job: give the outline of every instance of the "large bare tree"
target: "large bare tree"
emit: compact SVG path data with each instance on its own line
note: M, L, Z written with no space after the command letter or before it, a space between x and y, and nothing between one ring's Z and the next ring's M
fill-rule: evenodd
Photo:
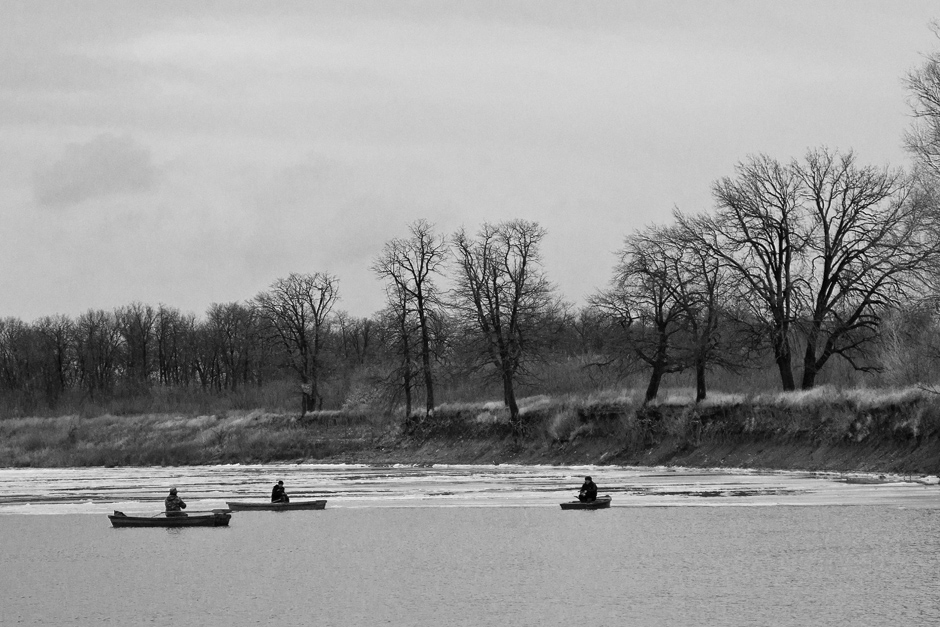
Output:
M461 228L453 237L455 255L459 269L454 292L456 310L476 338L482 360L494 367L503 388L504 402L510 413L510 422L516 434L523 430L516 398L515 381L527 358L535 353L545 329L544 322L558 309L560 304L541 266L540 245L547 232L537 223L518 219L494 224L484 224L474 237Z
M910 104L915 121L905 137L907 146L920 160L928 168L936 175L940 175L940 51L935 51L927 55L922 66L907 74L906 83L911 95ZM936 21L931 24L931 29L940 39L940 21Z
M728 273L723 268L721 259L707 246L700 245L703 240L703 225L701 220L687 220L677 209L674 213L676 225L664 231L664 236L670 244L665 249L676 253L670 260L676 283L676 298L684 312L688 334L689 348L696 375L696 401L703 401L707 395L706 372L711 366L717 365L733 370L740 366L740 360L736 355L739 351L730 349L729 327L727 317L728 301L732 296L729 287Z
M286 278L277 279L268 290L257 295L255 301L259 311L269 324L275 341L279 343L284 351L289 365L297 374L301 383L301 417L307 412L318 408L322 403L319 387L321 372L321 352L331 311L338 298L338 279L332 275L320 272L313 274L292 273Z
M701 219L702 242L729 268L737 290L736 302L751 310L745 318L762 327L769 338L784 390L796 389L792 360L794 342L803 348L801 387L812 388L820 371L832 356L839 355L859 370L872 367L857 359L876 337L885 308L898 305L924 278L924 274L937 260L939 246L936 205L915 192L912 179L899 171L858 165L854 154L822 149L810 150L803 159L784 164L763 155L738 166L737 178L725 178L715 184L716 214Z
M627 236L623 247L619 252L611 287L593 300L595 306L613 315L624 315L629 322L629 345L636 356L650 367L650 376L644 400L648 402L656 397L664 374L683 371L687 366L686 356L682 353L680 335L685 332L686 317L675 271L675 263L680 251L672 246L664 227L651 226Z
M808 210L809 229L807 274L802 286L806 291L802 335L805 345L802 384L804 389L813 387L818 373L832 355L839 355L861 370L866 367L855 362L854 355L876 336L885 308L898 306L912 288L919 286L928 267L935 262L940 251L934 208L913 195L913 180L899 171L858 165L854 154L820 149L808 152L803 162L793 162L792 168L802 181L801 198Z
M703 400L707 394L705 375L708 365L722 357L718 349L718 327L723 285L720 262L706 247L699 245L701 235L690 230L696 225L695 221L684 221L678 213L680 220L675 226L649 226L628 236L621 250L610 287L592 299L592 306L614 321L620 320L627 331L626 336L628 350L650 368L650 377L645 396L647 403L657 396L663 377L693 367L696 371L697 400Z
M410 342L405 334L409 334L408 319L413 316L417 323L417 334L425 392L425 415L432 414L435 405L434 380L432 369L432 333L434 318L440 315L441 303L436 282L445 259L447 248L444 238L434 233L433 227L423 218L410 225L410 237L390 240L372 266L374 272L387 282L386 292L388 304L397 311L396 315L400 320L404 346L409 347Z
M802 265L809 235L806 230L805 209L800 202L801 179L793 169L765 155L750 158L736 167L736 177L723 177L713 185L713 193L717 206L715 214L703 218L702 243L730 269L737 295L736 301L747 311L747 316L769 340L784 390L796 389L793 369L793 326L799 305L798 301L803 274Z

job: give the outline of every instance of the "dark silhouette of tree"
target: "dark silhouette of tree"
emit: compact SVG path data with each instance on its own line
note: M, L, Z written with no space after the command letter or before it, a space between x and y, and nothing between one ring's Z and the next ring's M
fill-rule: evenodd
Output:
M301 384L302 409L301 417L307 412L318 408L323 403L319 389L321 372L321 354L331 311L338 298L338 278L326 273L304 274L291 273L288 277L276 280L267 292L263 292L256 296L255 301L260 313L269 324L274 339L282 348L288 365L299 377Z
M858 369L865 369L853 357L876 337L882 317L887 307L898 306L911 290L923 286L926 270L935 262L940 251L935 208L913 196L913 181L899 171L857 165L853 152L843 154L820 149L808 152L803 163L793 162L792 169L802 180L801 197L807 208L808 230L806 276L800 287L805 290L802 335L805 345L802 385L804 389L813 387L818 373L833 355L840 355Z
M208 308L205 326L208 341L214 345L213 352L217 361L218 380L216 384L217 389L236 390L239 386L251 382L254 374L253 363L261 354L261 330L258 322L259 312L253 304L230 303L222 304L214 303Z
M156 312L154 327L158 380L163 386L188 386L192 381L195 360L194 349L196 321L194 314L183 314L176 308L160 305Z
M139 302L135 302L127 306L118 308L115 312L115 321L124 344L124 376L128 383L138 389L146 388L149 383L152 367L153 328L156 321L156 313L152 307Z
M455 234L453 240L459 270L455 282L455 309L465 328L471 332L479 349L478 360L493 366L502 385L505 405L510 410L510 423L517 434L523 430L516 398L515 379L524 366L525 360L536 355L545 337L544 321L560 307L553 289L541 268L540 245L547 232L537 223L523 220L512 220L493 225L485 223L475 237L471 237L462 229Z
M59 398L71 387L74 374L74 324L69 318L63 315L41 317L34 325L38 337L44 390L47 404L50 408L54 407Z
M117 369L121 359L122 339L113 313L100 310L90 310L78 317L76 322L75 343L77 358L78 377L84 390L93 399L109 396L113 391L117 375Z
M388 305L396 310L402 335L401 343L409 360L412 343L409 318L414 317L417 324L417 340L421 362L421 369L425 391L425 414L429 415L435 407L434 382L432 367L432 352L434 320L440 316L442 305L435 280L445 259L447 248L444 238L434 234L432 226L424 220L418 220L409 227L411 235L405 239L393 239L386 243L383 251L372 266L374 272L386 281L386 293ZM405 374L410 380L410 366L405 366ZM406 396L410 398L410 390L406 390Z
M704 244L729 270L736 301L749 311L748 321L759 327L758 333L769 337L776 365L785 391L796 389L792 361L793 326L797 315L799 293L804 270L801 266L809 237L805 216L805 208L800 203L801 179L793 169L761 154L737 165L735 178L726 177L714 183L713 192L717 205L714 215L703 217L701 232Z
M940 176L940 51L929 53L921 67L910 72L906 78L906 83L911 96L909 102L915 119L910 130L905 134L905 141L909 149L918 157L922 164L935 174ZM929 26L936 36L940 39L940 22L936 21Z

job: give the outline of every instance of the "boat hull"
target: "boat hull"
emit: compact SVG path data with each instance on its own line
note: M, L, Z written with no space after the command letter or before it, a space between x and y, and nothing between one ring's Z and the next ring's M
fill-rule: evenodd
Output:
M609 508L612 500L610 496L598 497L594 502L588 502L574 501L562 503L560 505L563 510L575 509L582 510L591 510Z
M114 527L161 527L165 528L176 527L209 527L228 526L231 516L227 513L215 513L204 515L195 515L164 517L145 517L129 516L117 513L108 517Z
M284 511L307 510L321 510L325 508L327 500L315 500L313 501L301 501L284 503L266 502L226 502L227 507L234 511Z

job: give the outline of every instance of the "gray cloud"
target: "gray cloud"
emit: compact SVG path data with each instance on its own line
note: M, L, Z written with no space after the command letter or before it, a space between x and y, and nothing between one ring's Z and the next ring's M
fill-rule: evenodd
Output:
M68 145L62 158L45 168L39 169L34 176L34 197L39 204L47 206L65 206L77 204L86 200L120 194L144 192L152 188L155 180L155 170L149 149L139 145L129 137L118 137L108 134L103 134L86 143Z

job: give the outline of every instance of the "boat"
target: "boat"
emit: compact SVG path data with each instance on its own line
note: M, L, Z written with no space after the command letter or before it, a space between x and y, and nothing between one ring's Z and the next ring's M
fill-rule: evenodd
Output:
M327 500L323 500L280 502L226 502L226 504L232 511L283 511L306 510L321 510L325 508Z
M560 505L563 510L576 509L589 510L609 508L612 500L610 495L599 497L594 501L587 502L573 501L562 503Z
M183 516L162 516L165 512L152 516L129 516L119 511L115 510L113 515L107 516L114 527L207 527L228 526L231 516L228 509L217 509L210 512L187 514Z

